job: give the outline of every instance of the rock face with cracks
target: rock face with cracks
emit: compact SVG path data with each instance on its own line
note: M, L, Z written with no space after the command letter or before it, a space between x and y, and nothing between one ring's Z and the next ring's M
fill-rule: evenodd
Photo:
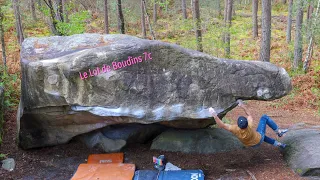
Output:
M213 128L211 129L207 129L189 130L169 130L164 132L154 139L150 149L165 151L180 152L189 153L210 154L220 152L225 152L243 148L245 147L243 145L232 133L220 128Z
M287 144L287 148L283 151L285 159L290 167L297 173L302 176L314 176L319 178L320 176L320 127L304 127L304 125L298 125L291 129L290 130L283 139L283 142Z
M230 60L216 58L206 54L183 48L177 45L156 41L142 39L126 35L114 35L82 34L65 37L28 38L23 42L21 51L22 83L21 87L22 93L17 117L19 128L19 143L22 148L29 148L61 144L69 141L74 136L92 131L112 124L131 123L141 123L145 124L162 122L167 125L178 120L182 124L199 121L210 122L211 117L207 110L211 106L215 108L221 117L235 106L235 100L240 99L272 100L285 96L291 89L291 80L284 69L267 62Z

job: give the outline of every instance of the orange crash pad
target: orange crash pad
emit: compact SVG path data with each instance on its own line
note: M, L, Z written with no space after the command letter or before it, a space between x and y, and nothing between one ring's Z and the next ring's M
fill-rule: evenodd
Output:
M132 180L134 176L135 169L135 165L133 164L113 163L111 164L80 164L76 172L72 178L70 179L73 180Z
M114 163L123 163L124 158L124 154L122 153L112 153L110 154L93 154L89 155L87 163L90 164L97 164Z

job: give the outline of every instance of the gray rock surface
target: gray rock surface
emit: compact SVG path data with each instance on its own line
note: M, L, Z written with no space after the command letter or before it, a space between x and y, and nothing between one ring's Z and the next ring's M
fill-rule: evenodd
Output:
M185 49L177 45L156 41L147 40L125 35L114 35L82 34L65 37L28 38L23 42L21 52L22 80L22 95L17 117L19 129L19 145L23 148L30 148L60 144L67 142L75 136L113 124L128 123L139 123L146 124L164 121L181 120L179 121L207 120L211 117L207 110L210 106L215 108L221 117L235 106L235 102L238 98L245 99L271 100L283 97L291 91L291 81L285 70L270 63L257 61L244 61L220 59L196 51ZM120 64L124 65L132 64L128 66L119 68Z
M100 148L106 152L117 152L119 151L126 145L126 141L121 139L111 139L106 137L99 131L94 131L81 135L77 138L81 141L89 148L98 147Z
M117 125L111 125L104 128L101 131L104 136L110 139L121 139L126 141L126 143L146 143L147 141L152 139L167 129L166 127L156 124L146 124L148 125L140 124L121 124Z
M15 168L15 160L12 158L9 158L2 160L2 168L8 171L13 171Z
M318 176L320 179L320 128L305 128L303 129L290 129L290 130L283 139L283 142L287 144L288 146L283 152L286 160L290 167L297 173L302 176Z
M145 143L149 140L151 140L158 135L169 128L158 124L119 124L117 125L112 125L87 133L81 135L75 138L86 144L85 145L89 148L99 147L106 152L118 152L129 143Z
M218 152L222 152L231 151L236 149L240 149L244 147L238 139L231 133L225 130L218 128L211 129L186 130L169 130L159 135L152 143L151 148L152 149L177 152L192 153L209 154Z

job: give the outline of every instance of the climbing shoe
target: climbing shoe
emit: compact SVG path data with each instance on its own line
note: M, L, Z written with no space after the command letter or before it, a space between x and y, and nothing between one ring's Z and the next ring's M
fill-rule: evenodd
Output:
M282 137L287 131L288 133L288 129L280 129L280 132L276 134L280 137Z
M278 146L282 149L285 149L286 146L287 145L282 143Z

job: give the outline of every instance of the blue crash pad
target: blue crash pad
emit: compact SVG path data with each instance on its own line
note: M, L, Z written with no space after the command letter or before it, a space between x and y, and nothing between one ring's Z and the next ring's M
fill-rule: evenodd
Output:
M156 180L158 175L159 171L153 170L139 170L135 172L134 179L132 180Z
M187 170L169 171L161 171L159 175L158 179L157 179L158 173L160 171L152 170L140 170L135 172L134 180L199 180L204 180L204 175L202 170Z

